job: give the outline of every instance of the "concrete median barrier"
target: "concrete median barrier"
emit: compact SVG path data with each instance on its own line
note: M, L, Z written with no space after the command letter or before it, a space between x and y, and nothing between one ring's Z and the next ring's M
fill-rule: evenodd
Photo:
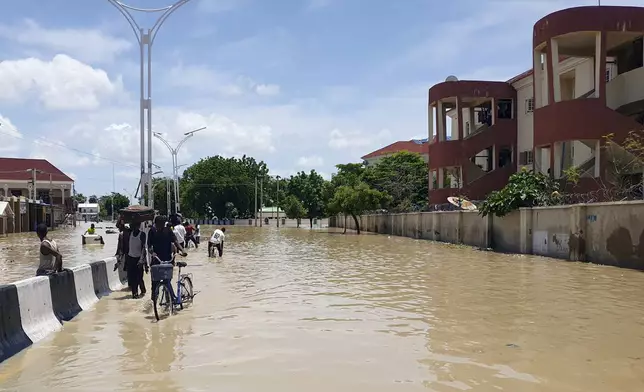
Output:
M76 296L78 303L82 310L87 310L93 307L96 302L98 302L98 298L95 293L93 280L92 269L90 265L86 264L72 268L75 286Z
M107 295L111 292L109 284L109 280L106 265L104 261L97 261L89 264L91 268L95 296L96 295L99 299L103 296Z
M49 276L50 289L54 314L61 321L69 321L79 313L82 311L77 298L75 278L73 271L69 270L64 270L63 272Z
M62 325L54 313L49 278L44 276L40 276L19 281L14 283L17 289L19 304L20 316L23 330L32 342L36 343L46 337L47 335L60 329Z
M22 327L19 302L17 289L15 285L0 285L0 363L33 343L26 334Z
M114 257L113 257L102 260L102 262L105 263L106 271L108 279L108 286L111 291L121 291L124 287L117 267L115 271L116 262L116 258Z

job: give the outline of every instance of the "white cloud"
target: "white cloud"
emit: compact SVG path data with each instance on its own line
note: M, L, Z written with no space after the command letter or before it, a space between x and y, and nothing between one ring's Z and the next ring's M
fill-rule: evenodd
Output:
M113 82L103 70L93 68L66 55L56 55L50 62L34 58L11 60L0 62L0 101L23 102L34 96L47 108L53 110L89 110L98 108L102 100L121 92L122 87L120 78Z
M257 94L267 96L271 96L278 95L280 92L280 86L275 84L258 84L255 88Z
M228 73L217 71L206 65L186 65L180 64L171 68L164 78L164 84L173 88L177 87L190 89L196 92L210 94L215 94L227 97L234 97L254 93L258 95L269 96L279 95L280 91L280 86L275 84L261 84L246 76L241 75L235 76Z
M323 166L324 162L323 158L319 157L320 156L312 155L314 156L304 157L304 156L299 158L297 162L297 165L302 167L311 168Z
M83 154L73 150L65 143L59 140L37 139L32 142L31 151L29 157L36 159L46 159L54 165L61 168L76 167L87 167L102 163L96 151L92 152L97 156L92 156L88 154Z
M22 135L18 129L14 126L9 118L5 117L0 114L0 134L2 137L2 143L0 143L0 152L5 153L16 153L20 148L21 143Z
M374 135L365 133L365 132L355 130L349 131L342 131L336 128L331 131L328 145L333 149L339 150L346 149L359 149L376 145L391 137L390 130L384 129Z
M21 24L7 25L0 25L0 37L13 41L21 45L30 46L46 49L56 54L64 53L89 63L100 62L111 62L118 55L130 49L133 45L131 41L107 35L96 29L77 29L73 28L53 29L44 28L31 19L26 19Z

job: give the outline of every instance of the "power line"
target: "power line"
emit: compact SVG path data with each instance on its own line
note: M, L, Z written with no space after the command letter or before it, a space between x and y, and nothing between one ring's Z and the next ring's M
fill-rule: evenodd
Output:
M100 155L93 153L85 151L72 147L66 145L61 142L57 142L43 137L39 137L34 139L29 139L32 141L38 141L40 140L50 144L48 146L55 146L67 149L75 152L93 157L99 159L123 166L128 167L139 168L136 165L112 159L104 157ZM8 132L2 131L0 128L0 133L2 133L15 138L23 140L29 140L22 136L16 135ZM0 125L5 126L7 124L0 124ZM19 132L15 129L12 129L16 132Z

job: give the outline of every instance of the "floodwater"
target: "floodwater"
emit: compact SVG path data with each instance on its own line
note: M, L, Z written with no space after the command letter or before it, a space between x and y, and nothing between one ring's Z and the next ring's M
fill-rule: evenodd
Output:
M118 234L105 234L105 227L115 225L109 222L103 222L95 224L97 228L96 232L104 237L105 245L89 245L83 246L81 235L90 227L89 223L79 223L76 228L68 227L62 227L49 232L49 237L55 240L63 257L63 267L67 268L103 259L115 255L118 238ZM6 236L0 235L0 284L7 284L18 280L35 276L36 270L39 264L39 240L35 232L13 234Z
M205 249L193 250L186 259L198 293L192 306L158 323L154 321L149 300L132 300L125 291L102 299L93 310L81 313L58 333L0 364L0 390L33 391L325 391L572 391L644 391L644 276L641 272L543 258L505 255L410 239L373 235L344 235L318 230L229 228L224 259L207 259Z

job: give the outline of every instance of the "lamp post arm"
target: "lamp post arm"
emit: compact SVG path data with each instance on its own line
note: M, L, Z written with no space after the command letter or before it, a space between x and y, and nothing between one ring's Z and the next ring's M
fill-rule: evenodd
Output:
M175 150L175 152L178 152L181 147L189 138L193 136L193 134L191 133L182 139L182 140L178 145Z
M175 151L167 141L157 133L153 133L153 136L162 141L170 151L172 155L173 153L174 155L174 151Z
M157 34L160 28L168 17L179 8L191 0L180 0L165 9L163 14L157 21L153 26L150 31L152 32L150 39L150 45L152 45Z
M138 25L133 17L128 10L128 8L132 8L118 1L114 0L108 0L108 2L116 8L125 18L128 22L140 46L141 42L140 31L141 29L139 25Z

